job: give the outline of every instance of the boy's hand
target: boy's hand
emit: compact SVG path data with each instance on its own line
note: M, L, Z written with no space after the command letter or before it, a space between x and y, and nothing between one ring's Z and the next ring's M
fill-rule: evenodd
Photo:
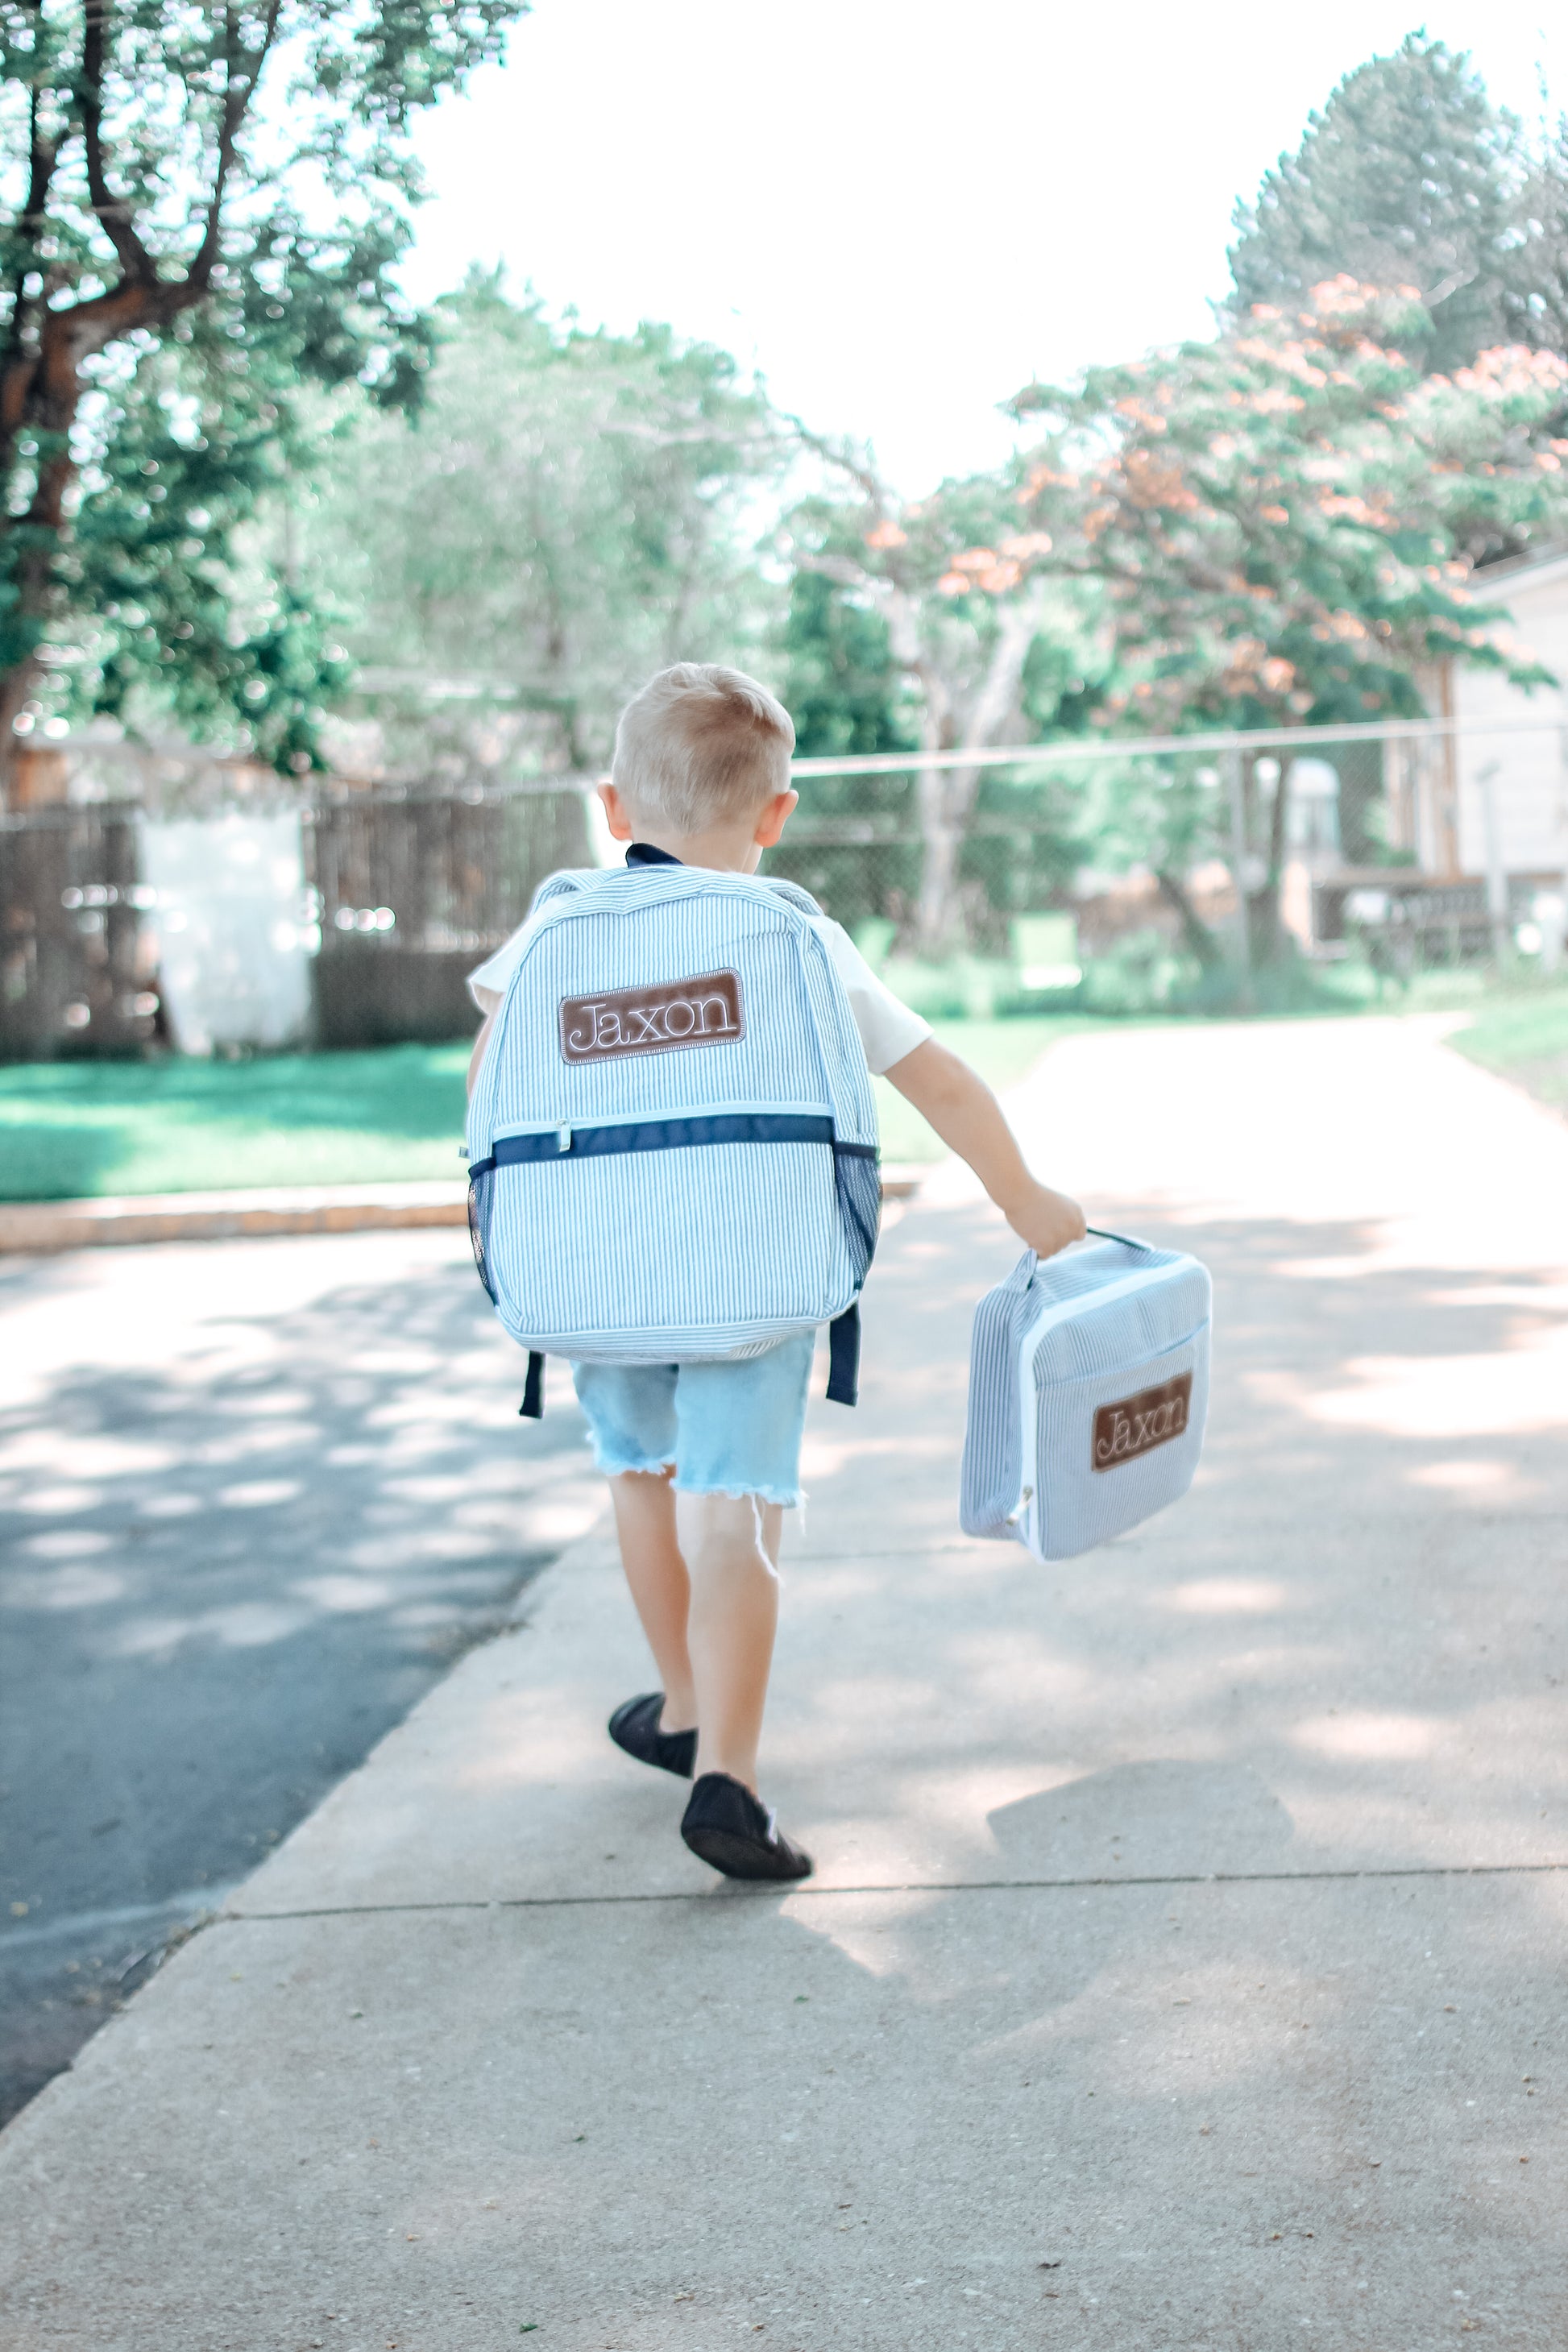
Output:
M1047 1257L1086 1236L1085 1214L1077 1202L1031 1180L1028 1191L1020 1200L1005 1204L1005 1213L1012 1228L1040 1258Z

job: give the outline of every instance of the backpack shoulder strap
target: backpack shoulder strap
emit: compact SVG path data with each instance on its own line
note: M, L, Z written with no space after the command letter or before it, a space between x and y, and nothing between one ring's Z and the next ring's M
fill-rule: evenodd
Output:
M553 900L581 893L598 877L599 868L583 870L566 869L549 876L535 889L528 911L531 917Z
M812 895L800 886L784 877L770 876L758 876L753 878L761 883L772 893L807 917L823 918L823 909Z

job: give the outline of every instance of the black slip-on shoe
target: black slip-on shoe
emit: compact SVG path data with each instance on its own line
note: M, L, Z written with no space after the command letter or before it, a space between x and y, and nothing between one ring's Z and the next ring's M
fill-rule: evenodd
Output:
M659 1728L664 1695L658 1691L630 1699L614 1712L607 1726L610 1737L621 1748L638 1760L689 1780L693 1773L698 1735L694 1728L669 1734Z
M693 1853L728 1877L748 1880L786 1881L802 1879L813 1874L813 1859L777 1829L775 1815L742 1784L725 1773L710 1772L697 1779L681 1823L681 1836Z

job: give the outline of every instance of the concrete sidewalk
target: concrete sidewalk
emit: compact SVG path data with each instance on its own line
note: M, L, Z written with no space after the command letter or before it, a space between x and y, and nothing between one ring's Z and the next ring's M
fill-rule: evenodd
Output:
M1069 2346L1077 2352L1423 2352L1461 2336L1558 2352L1568 2332L1561 1957L1568 1905L1564 1505L1568 1496L1568 1128L1451 1055L1420 1024L1369 1022L1148 1033L1064 1043L1015 1104L1040 1165L1116 1222L1194 1245L1216 1271L1219 1349L1208 1458L1186 1503L1098 1555L1050 1570L958 1535L954 1503L969 1314L1016 1247L959 1170L942 1173L889 1234L869 1292L862 1408L813 1408L807 1525L791 1550L765 1787L820 1863L816 1880L784 1896L719 1885L678 1843L680 1790L620 1759L601 1731L608 1708L647 1677L605 1543L591 1537L538 1584L527 1626L473 1653L0 2139L0 2347L470 2352L531 2334L572 2352L710 2352L753 2332L796 2352Z

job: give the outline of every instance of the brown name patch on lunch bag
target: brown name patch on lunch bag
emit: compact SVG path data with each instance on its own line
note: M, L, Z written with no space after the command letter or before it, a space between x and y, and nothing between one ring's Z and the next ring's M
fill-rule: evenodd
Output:
M740 978L734 971L724 971L680 982L611 992L596 997L562 1001L559 1013L561 1046L564 1059L570 1064L733 1041L745 1034Z
M1137 1458L1183 1434L1187 1425L1194 1376L1189 1370L1168 1381L1099 1409L1093 1423L1092 1465L1097 1473Z

